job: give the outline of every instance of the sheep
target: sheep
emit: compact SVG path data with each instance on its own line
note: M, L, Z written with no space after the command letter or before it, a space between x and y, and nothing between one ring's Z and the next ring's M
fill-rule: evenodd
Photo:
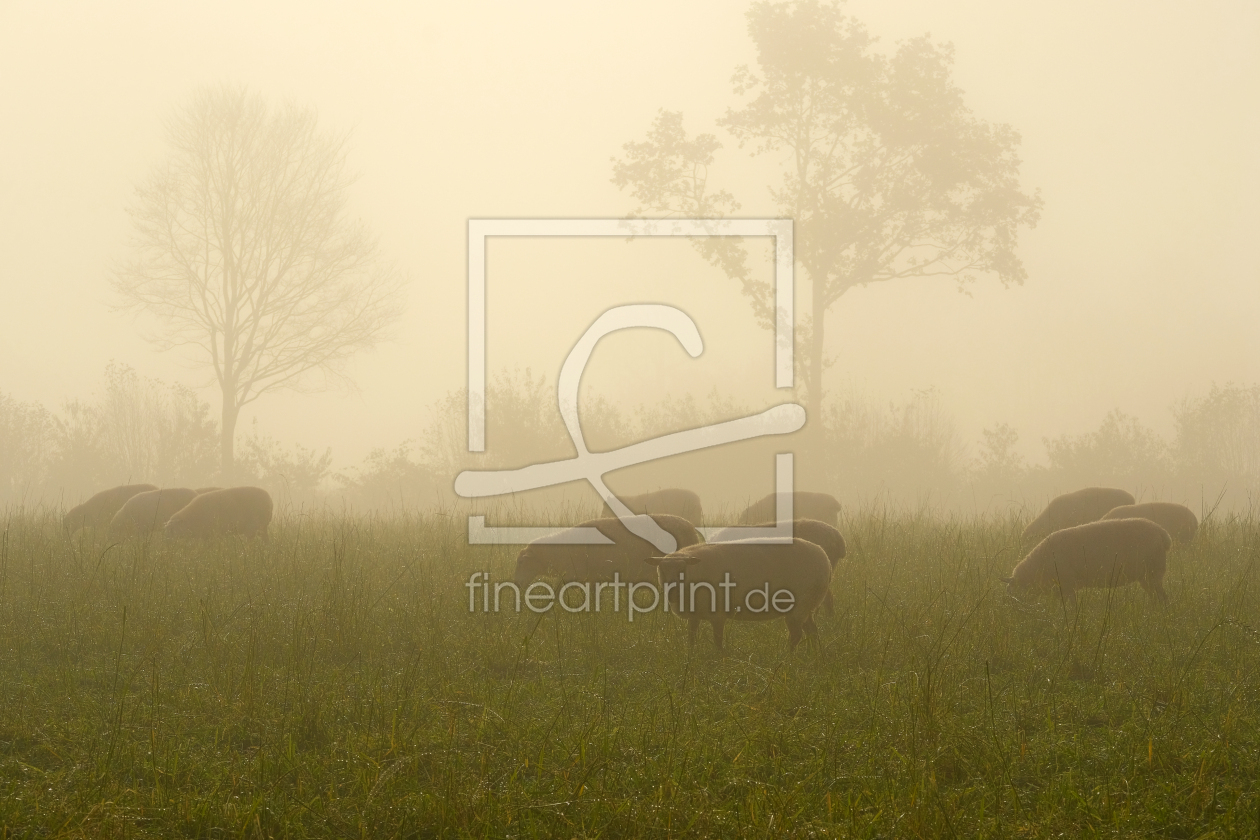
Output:
M273 503L268 491L258 487L240 486L198 494L185 506L170 517L163 531L167 537L209 537L221 534L259 535L264 541L268 539L267 529L272 517Z
M164 488L140 493L132 497L120 508L111 521L109 528L109 538L114 540L141 535L146 536L156 530L162 529L173 514L185 506L197 495L196 491L186 488Z
M1192 511L1187 507L1179 504L1166 502L1151 502L1139 504L1119 506L1107 513L1102 519L1142 518L1152 521L1164 528L1175 541L1185 543L1191 541L1197 532L1198 520Z
M834 526L838 525L838 515L841 505L832 495L818 492L797 491L792 494L793 510L792 514L794 518L806 518L820 521ZM772 493L746 508L739 518L739 524L749 524L774 520L777 516L778 495Z
M723 631L726 620L763 621L783 617L788 627L790 648L794 650L804 633L817 638L818 631L812 616L830 586L831 566L825 551L815 543L795 537L790 545L761 539L693 545L665 556L649 558L647 562L657 566L665 609L688 618L690 643L694 644L700 621L711 622L716 648L723 649Z
M693 491L676 488L669 488L632 496L619 496L620 500L635 514L668 514L680 517L695 525L701 525L703 512L700 497ZM605 516L613 516L611 509L604 505Z
M195 492L199 495L205 493L220 490L224 488L216 486L209 486L207 487L202 487L196 488Z
M827 555L833 571L840 560L846 556L846 545L840 532L833 526L821 521L809 519L797 519L792 522L792 535L806 540L822 547ZM741 539L736 530L728 528L720 531L711 538L710 542L726 542ZM828 615L834 614L834 598L829 587L824 597L823 606ZM776 522L758 523L752 527L766 528L775 527Z
M114 516L131 497L143 492L157 490L155 485L143 483L115 487L97 493L85 502L73 508L65 514L62 521L63 529L67 534L72 534L81 529L101 527L109 524Z
M1055 531L1099 520L1115 507L1134 504L1135 498L1125 490L1111 488L1089 487L1053 498L1044 510L1023 532L1024 540L1038 540Z
M619 573L622 580L636 582L655 580L655 571L643 563L644 559L661 553L653 544L630 532L620 520L614 517L587 521L575 527L594 528L614 541L615 545L586 545L555 542L556 535L535 540L523 548L518 554L514 579L518 586L524 587L538 577L548 575L576 581L611 580L614 573ZM674 537L680 549L701 542L701 537L693 525L681 517L656 513L651 518L663 529Z
M1008 585L1008 593L1014 595L1024 591L1051 589L1057 583L1065 600L1075 607L1076 590L1086 588L1111 588L1137 582L1161 602L1168 602L1162 581L1166 568L1166 554L1172 542L1168 532L1152 521L1140 518L1103 520L1058 530L1046 537L1015 567L1010 578L1003 579Z

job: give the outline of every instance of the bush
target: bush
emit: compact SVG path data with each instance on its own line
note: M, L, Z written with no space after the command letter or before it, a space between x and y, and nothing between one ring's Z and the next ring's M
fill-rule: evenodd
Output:
M55 445L57 424L54 417L41 405L34 403L24 403L0 393L0 499L11 502L24 500L33 492L37 496L46 482L51 454Z
M55 421L54 444L48 456L47 489L62 491L67 501L93 493L105 486L147 481L162 486L197 486L212 483L217 473L218 428L210 416L210 407L185 386L142 377L129 367L111 362L106 369L105 391L96 402L72 401L66 404L63 416Z
M295 444L287 447L278 440L260 433L255 419L249 435L240 444L236 465L237 474L232 484L250 484L262 487L271 493L277 504L286 506L309 505L323 500L326 480L331 475L332 455L329 447L323 453Z
M402 510L427 508L449 502L449 481L441 481L430 467L411 459L412 441L405 441L393 450L378 448L369 453L360 467L338 474L336 478L346 499L352 506L365 509Z

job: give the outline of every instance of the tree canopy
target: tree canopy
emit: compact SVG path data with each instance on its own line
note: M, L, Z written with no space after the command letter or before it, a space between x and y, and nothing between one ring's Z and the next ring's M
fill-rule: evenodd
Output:
M804 369L811 418L821 415L825 314L850 288L907 277L951 277L962 286L981 273L995 276L1004 284L1021 283L1027 274L1017 253L1019 229L1036 225L1042 203L1038 194L1026 194L1019 184L1019 134L1009 126L984 122L971 112L951 77L953 50L924 36L906 41L884 53L860 22L844 13L841 4L806 0L787 4L756 3L748 12L748 30L757 52L756 67L738 67L732 81L738 103L717 124L754 155L773 153L784 163L779 178L768 187L779 213L795 220L796 261L811 285L807 315L797 329L809 352ZM641 203L635 214L716 218L740 209L735 197L710 185L710 171L723 144L711 133L688 139L680 112L660 111L645 140L625 144L623 157L614 160L613 181ZM759 321L769 329L774 324L772 289L753 278L740 242L712 238L696 242L704 256L741 284Z

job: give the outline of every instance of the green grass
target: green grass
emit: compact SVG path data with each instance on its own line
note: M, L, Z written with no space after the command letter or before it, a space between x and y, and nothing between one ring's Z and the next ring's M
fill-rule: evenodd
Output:
M819 619L823 642L788 653L783 622L728 625L726 656L715 655L707 629L689 653L685 625L672 616L609 614L469 614L466 581L473 570L509 578L514 549L466 546L458 519L290 520L275 527L272 542L103 546L64 538L51 517L13 513L0 543L0 837L894 837L1149 836L1174 838L1260 836L1260 612L1255 582L1260 525L1249 521L1209 523L1195 543L1170 554L1169 608L1156 608L1139 587L1083 593L1075 613L1052 599L1014 603L997 581L1019 558L1018 521L945 521L872 513L842 524L851 551L833 580L837 612Z

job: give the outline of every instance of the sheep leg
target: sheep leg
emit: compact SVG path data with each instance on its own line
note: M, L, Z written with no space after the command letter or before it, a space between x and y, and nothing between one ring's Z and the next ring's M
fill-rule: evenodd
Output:
M834 615L834 597L829 587L824 597L823 604L827 615Z
M800 625L807 638L810 646L816 646L821 648L821 642L819 630L815 622L813 613L810 613Z
M691 617L689 620L689 647L694 647L695 642L698 632L700 621L699 617Z
M1162 581L1156 580L1143 581L1142 585L1150 595L1162 604L1167 605L1169 600L1166 592L1162 586Z
M715 646L719 651L723 650L724 630L724 621L715 618L712 622Z
M786 619L789 632L789 644L790 650L795 650L803 635L803 623L792 622L791 619Z

